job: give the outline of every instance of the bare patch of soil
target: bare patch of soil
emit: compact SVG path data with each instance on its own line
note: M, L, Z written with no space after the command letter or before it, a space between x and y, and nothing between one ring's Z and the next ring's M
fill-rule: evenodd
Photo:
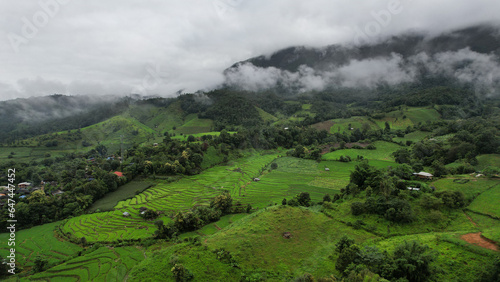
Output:
M481 237L481 232L477 232L479 233L472 233L466 234L461 236L461 239L464 240L469 243L485 248L496 251L498 251L498 247L495 242L486 238L482 236Z

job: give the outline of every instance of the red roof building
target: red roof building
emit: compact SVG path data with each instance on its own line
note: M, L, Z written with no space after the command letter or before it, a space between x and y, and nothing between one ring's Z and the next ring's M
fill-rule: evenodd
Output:
M123 173L118 171L116 171L113 173L119 177L123 177Z

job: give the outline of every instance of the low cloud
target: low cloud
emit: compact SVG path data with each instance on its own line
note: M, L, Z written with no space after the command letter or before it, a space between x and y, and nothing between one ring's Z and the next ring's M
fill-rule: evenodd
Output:
M300 66L296 72L292 72L272 67L263 68L257 67L250 63L243 63L231 69L226 72L226 81L228 85L251 91L262 90L282 86L299 93L314 90L320 91L330 87L369 88L373 88L380 84L393 85L410 82L415 82L419 77L419 71L422 67L432 75L442 75L455 79L460 82L474 85L477 90L489 95L499 94L500 84L500 67L499 58L492 54L483 54L472 51L468 48L453 52L444 52L431 55L423 52L405 59L402 55L394 53L387 57L380 57L363 60L351 60L346 64L339 66L331 66L325 71L319 71L304 65Z

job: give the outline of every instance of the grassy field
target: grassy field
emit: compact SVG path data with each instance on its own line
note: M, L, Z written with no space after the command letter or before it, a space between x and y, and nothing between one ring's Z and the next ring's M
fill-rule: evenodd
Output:
M186 115L185 122L182 126L176 128L176 130L172 130L171 133L173 133L180 134L178 133L186 134L191 135L189 134L194 134L207 132L211 132L212 130L213 125L213 121L209 119L199 119L196 114L191 114L187 116Z
M358 129L363 130L363 128L370 129L384 129L386 121L392 129L405 129L409 126L413 126L419 123L424 123L428 121L434 121L440 119L440 115L435 109L423 108L406 108L402 110L386 113L384 118L374 119L364 116L359 116L343 119L333 119L333 120L313 125L314 127L328 130L324 127L329 123L334 123L330 127L329 132L333 133L338 132L347 132L352 129ZM422 133L416 133L405 138L405 142L407 140L417 141L422 139L418 136ZM398 143L401 140L397 140Z
M247 216L249 214L243 213L245 214L232 214L221 217L219 221L206 225L200 229L195 231L191 232L184 233L179 236L180 239L196 236L202 236L202 237L211 235L227 227L233 223L238 221L243 218Z
M498 244L500 241L500 220L496 219L480 214L474 212L469 210L467 214L476 224L481 232L483 236L494 241Z
M486 191L478 196L471 204L468 208L474 211L490 215L494 217L500 218L500 204L499 206L500 198L500 181L496 181L496 185Z
M380 128L385 128L385 122L388 122L392 129L404 129L409 126L416 125L420 123L424 123L428 121L434 121L440 119L440 114L433 108L407 107L402 110L395 111L387 113L385 117L381 119L376 120L376 122Z
M362 156L366 159L371 160L376 160L393 161L394 159L391 154L402 147L393 143L382 141L377 141L372 144L377 148L376 150L360 149L347 149L337 150L323 155L322 160L338 160L342 154L344 156L349 156L354 160L358 155Z
M105 211L109 211L113 209L119 201L136 196L137 192L141 192L153 185L153 183L146 181L132 181L120 187L115 191L107 194L102 198L96 201L89 209L90 212L95 212L96 210Z
M255 107L259 114L259 115L264 122L273 122L278 120L279 119L270 114L258 107Z
M240 219L231 225L211 235L202 237L202 242L201 246L184 243L168 247L152 253L131 272L131 280L172 280L171 273L161 270L167 267L172 267L174 263L182 263L193 275L194 281L241 281L243 276L258 281L264 280L277 281L289 281L305 272L310 273L317 277L326 277L334 272L334 261L328 257L333 255L334 244L344 233L349 233L359 242L377 237L362 230L356 230L334 221L320 213L313 212L304 208L293 208L286 206L278 206L264 209ZM237 264L238 268L232 267L227 263L221 263L216 257L213 250L223 248L229 251ZM283 237L283 232L290 232L292 236L289 240Z
M174 127L180 127L184 123L183 118L185 114L181 107L180 102L176 101L168 106L167 108L151 106L146 106L142 105L137 107L132 107L127 113L135 118L152 129L159 132L165 132L170 130Z
M265 209L244 218L231 226L231 228L225 229L207 238L206 243L210 249L223 248L230 251L242 269L252 270L270 279L287 280L307 272L312 274L316 277L325 277L330 275L334 268L334 261L328 258L333 253L334 245L341 236L348 233L358 242L377 237L363 230L355 230L331 219L320 213L316 213L304 208L294 208L287 206L278 206ZM287 239L283 237L283 232L291 232L291 238Z
M405 135L404 137L397 137L392 139L396 142L403 142L409 141L416 142L422 140L430 134L431 133L420 131L416 131Z
M331 121L334 123L330 130L331 133L342 132L347 132L352 129L350 129L350 128L362 130L364 125L368 128L371 129L377 129L378 125L366 117L356 116L358 117L353 117L345 119L335 119Z
M476 167L477 169L482 170L489 166L491 166L500 167L500 154L488 154L484 155L477 156L478 164Z
M464 176L460 178L450 178L440 179L432 182L430 185L436 187L436 191L460 191L464 193L467 199L473 199L485 191L489 188L493 186L498 185L499 182L496 180L492 180L484 178L477 178L470 176Z
M54 229L62 222L57 222L53 223L50 223L24 230L18 231L16 233L16 261L21 265L25 267L32 267L34 258L38 255L45 257L52 264L58 263L65 260L70 259L83 249L77 245L62 240L55 237ZM4 258L9 254L8 249L10 248L7 244L9 236L9 233L0 233L0 241L3 242L0 249L0 257Z
M101 247L92 252L68 261L62 264L30 277L30 280L34 279L44 281L125 281L131 269L144 259L145 255L142 249L138 247L119 247L115 248L105 247Z

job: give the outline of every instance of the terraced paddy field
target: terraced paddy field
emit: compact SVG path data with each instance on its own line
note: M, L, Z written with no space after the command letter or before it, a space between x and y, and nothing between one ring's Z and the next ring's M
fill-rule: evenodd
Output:
M132 268L145 259L144 251L139 247L119 247L115 248L107 247L101 247L92 252L68 261L62 264L30 277L30 281L36 280L40 281L125 281Z
M138 210L142 207L163 212L162 220L167 223L170 219L169 215L181 210L187 210L196 205L207 205L211 199L225 190L230 192L235 202L239 201L244 204L250 204L255 208L262 208L270 205L281 204L283 198L290 199L300 192L309 192L313 201L320 202L325 194L333 195L348 184L350 173L358 162L343 163L335 161L326 161L319 163L312 160L299 159L290 157L280 157L278 152L259 154L253 153L248 156L229 163L225 166L218 166L208 169L198 175L183 178L176 182L171 183L161 180L152 181L153 186L132 198L118 202L113 211L89 214L68 220L62 227L62 231L72 234L78 238L84 237L89 242L110 242L118 240L126 240L150 237L156 229L152 221L146 221L140 217ZM395 165L393 162L376 160L370 163L380 168ZM269 165L275 161L279 167L272 171ZM128 212L131 216L124 216L123 212ZM253 181L257 176L261 181ZM324 170L328 167L329 171Z
M352 159L356 159L358 155L364 157L365 159L372 160L394 161L392 154L394 152L401 148L401 146L390 142L381 141L377 141L372 144L376 147L376 150L360 149L346 149L338 150L323 155L322 158L324 160L338 160L342 156L348 156Z
M69 259L83 249L81 247L72 243L56 238L54 231L55 229L61 222L54 222L31 228L27 230L21 230L16 232L16 259L18 263L24 267L31 267L36 256L39 255L46 257L49 263L57 263ZM7 245L9 234L3 232L0 236L0 241L6 243L1 245L0 252L0 257L4 258L8 256L10 247Z
M88 242L103 241L103 242L150 237L156 229L152 221L146 221L139 216L139 208L144 207L163 212L165 216L161 218L164 222L169 220L167 215L182 210L186 210L196 205L205 205L223 190L229 191L236 200L240 199L245 203L249 202L240 195L243 186L252 181L253 178L259 176L262 170L266 168L273 160L277 158L279 153L275 152L265 153L252 153L248 156L229 163L225 166L219 166L206 170L199 175L183 178L176 182L170 183L160 180L154 180L154 186L130 199L118 202L113 211L90 214L70 219L62 226L62 231L73 234L78 238L85 237ZM131 216L124 216L123 212L128 212Z

